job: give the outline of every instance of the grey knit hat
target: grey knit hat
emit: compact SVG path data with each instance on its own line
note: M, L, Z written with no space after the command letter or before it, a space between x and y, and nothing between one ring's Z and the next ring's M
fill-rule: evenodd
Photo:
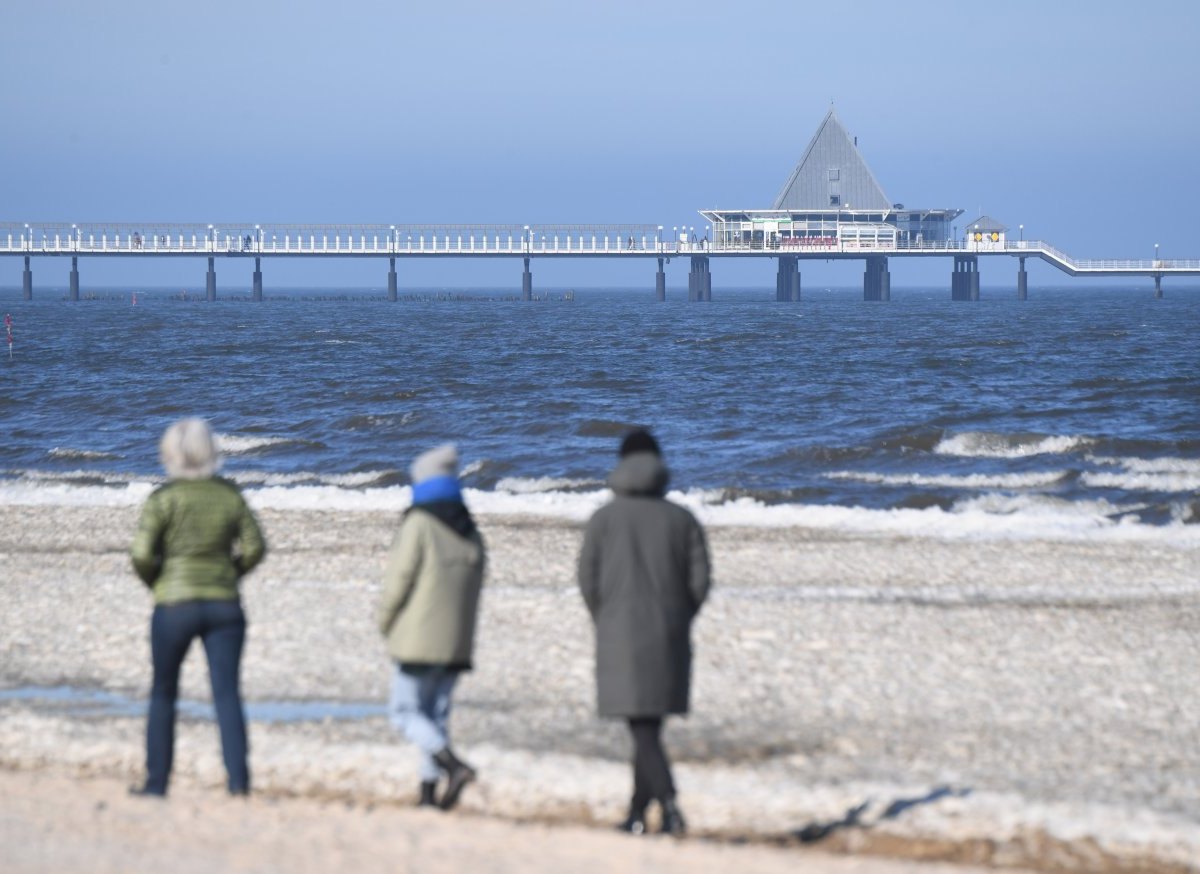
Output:
M456 476L458 467L458 454L456 445L452 443L447 443L424 452L415 459L410 467L410 477L414 485L439 476Z

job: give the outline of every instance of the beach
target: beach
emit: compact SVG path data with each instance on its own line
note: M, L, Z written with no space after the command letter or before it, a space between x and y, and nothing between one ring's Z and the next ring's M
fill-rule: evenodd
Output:
M785 854L814 852L1061 871L1200 871L1200 693L1195 684L1200 634L1197 538L961 538L729 524L708 527L716 587L694 627L693 713L666 728L696 853L724 853L743 843ZM372 619L383 559L398 520L396 512L258 507L272 551L242 587L250 628L241 676L250 716L255 806L269 800L404 810L416 793L415 752L390 728L383 711L389 670ZM573 580L581 532L579 520L488 512L478 517L490 550L474 667L455 696L454 742L480 770L480 780L438 827L462 817L605 832L622 814L629 790L627 732L594 716L591 626ZM4 610L0 617L0 758L5 780L85 780L92 794L139 779L151 600L130 569L126 553L138 508L27 502L0 507ZM193 804L226 805L215 725L185 714L179 731L173 791ZM208 701L207 674L198 645L188 657L181 691L186 700ZM15 821L14 793L5 793L5 821Z

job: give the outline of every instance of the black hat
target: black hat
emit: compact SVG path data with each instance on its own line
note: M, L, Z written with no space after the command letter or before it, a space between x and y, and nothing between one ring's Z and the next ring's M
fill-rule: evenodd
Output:
M622 441L619 451L619 457L623 458L628 455L639 452L651 452L661 457L661 450L656 440L647 429L637 429L626 435Z

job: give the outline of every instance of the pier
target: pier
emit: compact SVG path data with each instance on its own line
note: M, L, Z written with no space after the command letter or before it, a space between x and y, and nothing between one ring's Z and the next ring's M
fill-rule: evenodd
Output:
M979 259L1016 258L1016 291L1018 298L1027 298L1026 260L1036 258L1073 277L1143 277L1153 279L1156 296L1161 296L1164 276L1200 276L1200 259L1162 260L1077 259L1041 240L863 240L851 232L860 226L835 220L826 236L731 238L712 223L697 240L656 225L486 225L456 226L396 225L228 225L144 223L122 224L48 224L0 223L0 255L23 259L22 285L24 300L32 299L34 258L71 258L69 298L78 301L81 258L205 258L207 299L217 298L217 261L253 260L252 297L261 300L264 286L263 262L283 258L374 258L386 263L388 299L398 299L398 263L408 258L504 258L521 260L522 299L532 299L534 267L537 259L650 259L656 266L653 282L656 300L666 297L665 267L672 258L686 259L689 266L688 298L695 301L712 300L713 262L722 259L776 259L778 301L799 301L801 261L864 261L864 300L887 300L890 296L889 259L942 257L953 261L950 282L952 300L979 299Z
M655 300L666 300L665 268L672 258L688 260L688 300L711 301L713 293L712 262L721 259L776 259L776 300L794 302L801 300L801 261L863 261L863 298L868 301L890 301L890 259L942 257L951 260L950 295L952 300L973 301L980 299L980 258L1017 258L1016 293L1019 300L1028 299L1027 260L1036 258L1073 277L1143 277L1153 279L1155 296L1161 299L1164 276L1200 276L1200 259L1176 260L1153 260L1076 259L1043 240L1025 240L1022 224L1014 241L1010 229L987 215L956 225L963 210L946 208L908 208L887 198L849 134L831 108L770 208L700 211L700 228L646 224L306 224L132 222L128 223L0 222L0 256L23 258L23 299L33 299L33 259L70 257L69 299L79 300L80 258L206 258L206 298L217 299L217 260L253 259L252 298L262 300L264 283L263 262L281 258L386 258L388 299L398 300L398 262L414 258L496 258L521 259L521 299L533 299L535 260L551 258L654 259Z

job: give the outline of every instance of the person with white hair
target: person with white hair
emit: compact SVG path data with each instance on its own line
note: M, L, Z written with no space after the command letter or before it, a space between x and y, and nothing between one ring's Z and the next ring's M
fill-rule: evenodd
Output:
M418 748L420 755L420 806L438 806L445 811L455 806L464 787L476 778L475 770L456 756L450 745L448 726L453 689L461 673L471 669L477 613L486 562L484 542L464 502L457 474L458 454L454 444L444 444L418 456L411 466L412 500L388 555L377 619L389 655L394 663L389 709L392 723ZM439 781L444 775L446 782L439 800L436 795Z
M147 723L145 783L130 791L143 796L166 796L173 759L176 706L181 666L193 640L200 637L206 653L230 795L248 795L250 788L246 731L239 684L240 664L247 624L239 599L239 581L264 558L266 548L261 529L236 486L216 475L221 460L211 427L202 419L188 418L176 422L167 429L160 442L160 458L169 478L167 483L152 492L143 507L130 552L135 571L153 593L154 604L150 633L153 678Z

